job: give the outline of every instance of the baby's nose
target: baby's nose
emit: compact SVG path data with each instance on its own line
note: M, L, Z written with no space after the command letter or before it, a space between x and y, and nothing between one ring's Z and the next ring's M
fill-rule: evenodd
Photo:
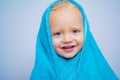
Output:
M64 37L63 42L66 43L71 43L73 41L73 37L70 35L64 35Z

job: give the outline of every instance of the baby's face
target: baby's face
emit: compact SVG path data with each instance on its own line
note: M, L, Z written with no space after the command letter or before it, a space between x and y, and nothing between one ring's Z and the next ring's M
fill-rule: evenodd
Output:
M50 17L50 23L52 35L53 43L55 49L58 55L62 56L63 57L68 59L73 57L81 50L83 43L83 33L82 20L82 16L78 8L74 7L72 8L65 8L54 11L51 12Z

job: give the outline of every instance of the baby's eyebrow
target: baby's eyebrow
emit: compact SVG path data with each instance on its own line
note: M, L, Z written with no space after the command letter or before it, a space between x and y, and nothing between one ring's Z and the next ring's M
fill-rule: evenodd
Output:
M75 26L73 26L73 29L83 29L83 26L79 25Z
M61 30L51 30L52 35L53 34L57 32L61 32Z

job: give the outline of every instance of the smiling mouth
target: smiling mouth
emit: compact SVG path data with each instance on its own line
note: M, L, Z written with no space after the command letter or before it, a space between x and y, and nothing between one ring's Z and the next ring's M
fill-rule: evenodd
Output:
M62 49L68 49L76 47L74 46L66 46L62 47Z
M72 46L63 46L61 49L65 52L69 53L73 51L76 46L74 45L70 45Z

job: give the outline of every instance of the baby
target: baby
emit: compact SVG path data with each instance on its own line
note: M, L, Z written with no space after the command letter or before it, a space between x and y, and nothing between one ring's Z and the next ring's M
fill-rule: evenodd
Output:
M30 80L118 80L118 78L117 77L109 66L98 47L91 33L89 28L89 24L87 20L86 16L83 9L78 3L73 0L64 1L58 0L57 0L47 8L42 18L42 19L39 32L38 33L37 41L36 46L36 58L34 67L31 75Z

